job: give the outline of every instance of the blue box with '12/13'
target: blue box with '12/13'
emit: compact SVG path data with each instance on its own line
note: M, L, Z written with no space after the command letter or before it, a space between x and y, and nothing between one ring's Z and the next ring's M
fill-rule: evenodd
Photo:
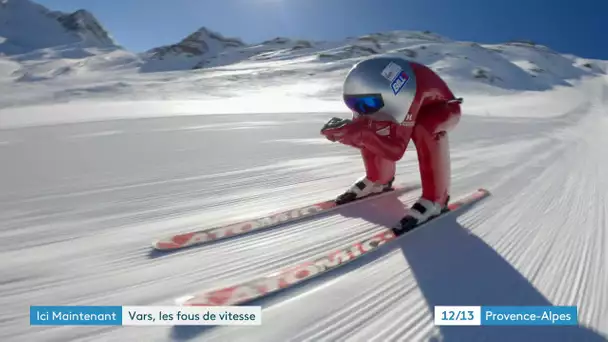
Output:
M82 325L102 325L106 326L111 325L122 325L122 306L30 306L30 325L57 326Z

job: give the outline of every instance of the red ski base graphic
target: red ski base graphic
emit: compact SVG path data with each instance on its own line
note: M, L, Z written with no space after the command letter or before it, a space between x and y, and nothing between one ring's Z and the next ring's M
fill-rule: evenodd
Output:
M203 292L177 299L176 303L187 306L226 306L237 305L261 298L265 296L300 283L339 267L377 249L384 244L408 233L398 236L389 228L354 243L345 246L338 250L330 252L317 258L256 279L220 289ZM480 189L449 205L449 211L439 216L449 213L470 204L477 202L490 194L486 189ZM419 229L427 223L423 223L412 231Z
M173 250L216 241L235 236L246 234L253 231L265 229L290 222L312 217L319 214L328 212L339 207L343 207L355 203L360 203L369 199L378 198L388 194L403 193L419 189L420 185L400 185L391 190L364 198L348 204L338 205L332 200L321 202L307 206L273 214L263 217L241 222L218 227L190 232L167 237L154 242L153 247L158 250Z

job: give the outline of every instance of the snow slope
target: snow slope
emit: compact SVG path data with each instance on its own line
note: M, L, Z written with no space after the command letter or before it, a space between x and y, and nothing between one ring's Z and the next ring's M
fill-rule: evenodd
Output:
M608 62L558 54L548 48L524 42L489 45L454 41L431 33L390 32L350 38L341 42L310 42L279 38L258 44L222 45L229 40L206 29L193 39L201 54L184 59L178 46L164 49L164 63L111 46L49 46L0 58L0 320L0 341L529 341L608 341L608 179L607 139L608 126ZM348 186L364 171L357 151L322 139L318 128L332 116L350 116L339 98L343 76L358 59L378 53L400 54L429 65L445 78L458 96L464 97L463 118L451 137L454 199L482 186L492 190L492 196L459 216L448 216L340 270L256 303L264 307L262 327L59 327L33 328L27 325L28 305L172 305L174 297L246 279L287 266L394 224L420 194L416 192L339 210L331 214L236 239L170 254L151 253L150 244L158 236L205 227L331 198ZM578 305L579 327L493 328L435 327L432 322L433 305ZM412 144L398 167L398 182L419 183L415 148Z
M357 59L340 62L323 63L272 61L244 65L239 64L193 71L183 71L142 74L128 71L139 62L128 53L118 50L109 55L99 55L87 59L83 64L81 60L56 60L61 68L44 69L49 61L33 61L28 65L29 71L22 68L11 73L8 79L0 79L0 88L6 96L0 98L0 108L29 105L95 100L104 102L179 100L181 104L190 103L187 113L209 113L218 108L223 112L238 112L242 110L260 112L272 107L279 107L289 111L309 111L305 107L301 107L299 99L303 97L336 104L328 106L343 111L343 105L339 103L342 79L349 68ZM556 84L548 83L536 84L524 73L508 83L493 84L484 79L478 79L473 76L476 64L465 64L460 69L449 67L451 60L440 60L429 64L451 83L458 82L458 92L467 94L468 104L477 107L478 94L482 99L488 96L514 96L518 98L523 91L533 97L539 94L538 89L552 89L567 93L569 89L586 78L603 75L603 69L593 72L587 72L579 79L561 79ZM503 67L512 67L506 59L503 64L493 70L504 73ZM224 99L239 97L238 105ZM81 120L90 120L89 114L83 113ZM498 99L493 107L501 107ZM594 65L602 65L600 61L593 61ZM10 61L7 65L18 66ZM126 111L120 114L130 116Z
M463 120L452 136L453 183L452 194L457 197L477 187L491 188L493 196L458 217L447 217L353 265L262 302L264 326L249 328L110 328L28 328L25 322L29 304L100 305L170 305L174 298L197 290L222 285L283 267L392 224L419 193L384 199L373 206L362 206L218 244L161 256L150 252L149 243L157 236L257 215L331 197L348 186L363 169L356 151L322 140L317 132L330 113L205 115L176 117L161 107L167 117L14 128L0 131L0 156L3 161L0 183L1 294L2 326L0 337L3 341L139 340L152 341L295 341L311 340L397 341L604 341L608 332L607 214L606 146L608 87L606 78L595 78L571 88L568 97L559 91L544 91L537 104L529 98L527 109L516 103L520 118L469 114L466 105ZM431 306L440 304L481 305L579 305L580 328L437 328L432 325ZM415 150L412 146L398 166L398 181L418 182ZM564 106L544 110L544 96Z
M0 108L19 105L95 99L117 101L172 99L181 100L202 100L241 97L277 96L281 99L308 96L336 101L339 97L343 77L355 62L372 54L360 52L374 49L375 53L396 54L430 66L449 82L459 82L459 90L473 94L494 95L517 94L522 91L535 91L569 87L587 78L605 75L604 62L563 55L542 46L510 43L484 46L475 43L454 41L432 34L404 31L350 38L342 42L310 42L278 38L259 44L240 46L239 40L223 38L205 28L194 35L188 46L197 46L202 55L188 56L178 52L185 48L179 44L158 49L153 53L140 56L121 49L92 47L75 49L67 47L46 48L10 58L4 62L19 67L4 78L0 78L0 88L7 96L0 99ZM261 81L265 87L258 87ZM189 68L200 68L194 71Z

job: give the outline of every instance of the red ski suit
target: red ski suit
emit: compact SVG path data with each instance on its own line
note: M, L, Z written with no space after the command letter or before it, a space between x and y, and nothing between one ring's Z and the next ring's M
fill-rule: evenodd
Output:
M403 156L411 139L415 144L418 156L420 174L422 186L422 197L428 200L439 203L446 203L448 199L451 174L449 148L447 132L454 128L459 121L461 116L460 103L442 79L428 67L414 62L409 62L416 76L416 91L414 99L409 109L404 108L409 114L403 122L397 123L386 121L375 121L363 116L358 116L348 128L346 133L339 141L344 144L359 148L365 165L367 178L376 183L386 184L395 176L396 164Z

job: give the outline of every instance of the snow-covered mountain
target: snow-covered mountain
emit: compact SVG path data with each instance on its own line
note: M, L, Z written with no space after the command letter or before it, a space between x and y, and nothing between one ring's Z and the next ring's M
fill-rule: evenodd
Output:
M208 61L218 57L221 53L239 48L245 47L247 45L239 39L233 38L227 38L218 33L209 30L205 26L175 44L160 47L152 49L143 55L147 62L142 68L145 70L155 71L159 71L200 68Z
M593 73L602 73L601 68L590 61L583 61L574 56L565 56L533 42L510 42L503 44L482 44L454 41L431 32L397 31L371 34L359 37L352 37L336 42L315 42L285 38L278 38L257 44L247 45L237 38L226 39L219 34L203 28L177 44L154 49L145 58L154 66L141 69L147 71L196 69L221 66L239 63L249 63L263 61L291 60L297 62L335 63L344 61L346 69L360 58L381 54L391 54L398 55L435 67L436 71L449 76L462 76L508 88L527 89L543 89L558 84L566 84L568 79L574 79Z
M483 44L453 40L431 32L403 31L382 32L336 41L315 41L279 37L258 43L247 43L237 38L229 38L204 26L176 43L155 48L139 54L120 48L91 14L82 10L69 14L51 11L28 0L0 0L0 54L0 83L6 83L5 92L13 92L15 96L6 101L13 103L29 102L31 98L25 97L15 83L36 88L39 81L47 82L36 95L45 94L46 100L69 99L92 96L103 97L156 98L160 93L167 97L198 97L210 78L225 85L213 88L217 96L233 95L234 83L240 83L239 91L251 86L250 91L258 91L254 86L258 80L272 80L286 90L287 84L298 83L293 90L299 93L310 84L322 83L326 89L311 91L310 96L334 98L340 90L340 82L333 81L341 79L354 63L369 56L383 54L399 55L429 66L452 84L482 89L486 87L507 90L545 90L568 85L585 77L606 74L605 62L581 58L556 52L547 47L530 42L507 42L503 44Z
M95 71L105 72L120 69L138 67L141 59L135 54L127 51L120 47L94 16L86 10L78 10L72 13L65 13L51 10L30 0L0 0L0 76L16 82L24 82L43 81L74 76L86 76Z
M284 37L279 37L255 44L247 44L237 38L228 38L219 33L203 27L175 44L153 48L141 56L145 62L140 71L150 72L198 69L222 66L250 61L265 61L287 59L292 59L312 53L316 43L305 40L296 40Z
M29 0L0 0L0 54L12 55L25 53L40 49L65 45L78 45L84 47L117 47L116 43L91 13L85 10L79 10L73 13L64 13L50 10Z

